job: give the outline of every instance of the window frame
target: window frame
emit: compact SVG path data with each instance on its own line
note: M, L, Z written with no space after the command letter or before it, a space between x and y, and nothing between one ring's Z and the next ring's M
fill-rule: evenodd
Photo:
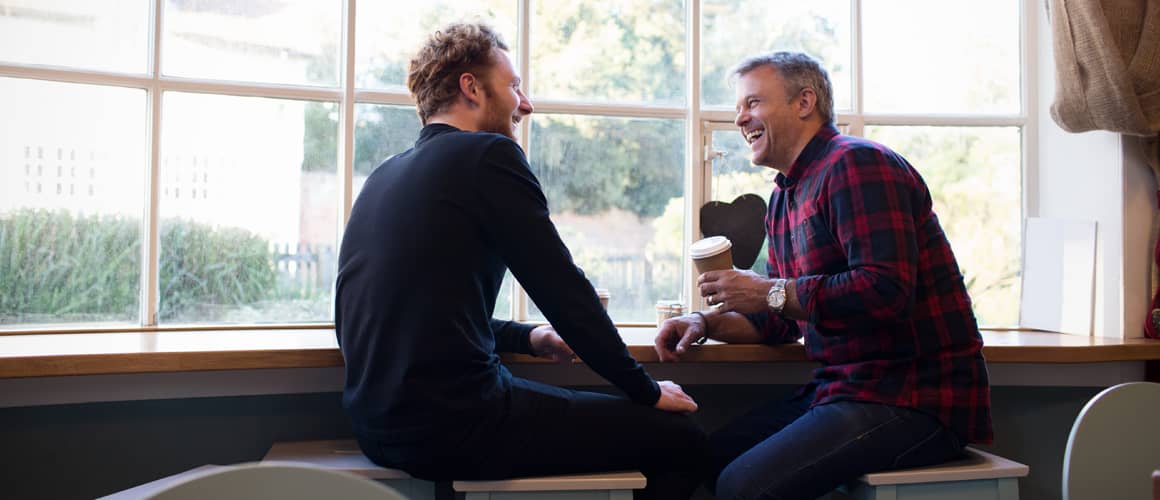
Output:
M338 242L353 204L354 122L356 104L414 106L413 100L404 92L364 89L355 86L357 0L342 0L341 73L336 87L221 81L161 75L163 0L151 0L146 72L124 73L28 64L0 63L0 77L139 89L146 91L148 143L146 182L146 202L142 216L142 271L138 330L158 328L159 286L159 182L161 131L163 117L162 100L165 91L330 102L338 104L337 171L340 186ZM708 134L733 122L734 111L721 106L704 106L701 97L701 0L685 0L685 103L681 105L653 105L592 101L533 100L537 113L636 118L682 119L685 125L684 243L686 249L700 231L698 209L711 191L711 160L706 157ZM862 135L866 125L951 126L1012 126L1021 130L1022 162L1022 217L1034 216L1038 213L1037 128L1038 31L1035 0L1020 1L1020 112L1015 114L872 114L863 111L862 0L850 0L853 109L837 113L837 122L849 128L850 135ZM525 90L530 88L531 0L512 0L517 2L516 62ZM512 317L519 321L528 319L528 298L517 281L512 288ZM687 263L681 276L683 297L696 297L694 269ZM530 119L520 123L519 144L530 153ZM59 331L93 331L93 324L75 324ZM697 300L687 300L691 311L705 307ZM14 328L0 327L0 335L11 330L26 330L21 324ZM619 322L619 326L647 326L642 323ZM284 324L285 328L303 328L307 324Z

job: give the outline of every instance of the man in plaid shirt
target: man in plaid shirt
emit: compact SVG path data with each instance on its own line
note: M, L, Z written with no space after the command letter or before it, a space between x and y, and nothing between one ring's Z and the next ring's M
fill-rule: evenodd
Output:
M659 330L655 345L662 361L676 361L692 344L708 338L729 343L791 343L803 338L810 359L821 363L810 382L790 399L765 403L721 429L712 438L713 464L709 479L719 498L814 499L867 472L932 464L956 458L967 443L989 443L992 438L988 373L981 351L982 342L962 275L933 209L930 193L917 171L895 152L865 139L840 135L835 127L830 79L818 62L803 54L779 52L746 59L732 72L737 78L736 124L752 149L752 162L779 171L766 218L768 241L768 278L745 270L713 271L700 275L699 291L715 309L666 321Z

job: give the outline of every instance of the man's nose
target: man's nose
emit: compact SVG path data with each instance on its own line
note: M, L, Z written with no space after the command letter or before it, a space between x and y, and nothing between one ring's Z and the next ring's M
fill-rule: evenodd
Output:
M529 98L528 98L521 90L519 94L520 98L519 110L524 114L530 114L534 112L534 107Z

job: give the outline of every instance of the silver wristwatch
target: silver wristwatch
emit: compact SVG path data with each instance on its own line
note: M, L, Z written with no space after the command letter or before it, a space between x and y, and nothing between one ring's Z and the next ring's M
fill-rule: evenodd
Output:
M788 280L779 278L774 280L772 285L767 294L767 302L770 309L777 314L782 314L784 307L787 301L786 286Z

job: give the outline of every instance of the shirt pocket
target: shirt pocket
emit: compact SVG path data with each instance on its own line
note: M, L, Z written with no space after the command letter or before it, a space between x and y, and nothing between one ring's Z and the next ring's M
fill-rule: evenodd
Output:
M824 214L820 214L813 203L803 204L794 218L795 223L790 232L791 243L799 276L822 274L832 274L846 270L847 262L844 251L830 229Z

